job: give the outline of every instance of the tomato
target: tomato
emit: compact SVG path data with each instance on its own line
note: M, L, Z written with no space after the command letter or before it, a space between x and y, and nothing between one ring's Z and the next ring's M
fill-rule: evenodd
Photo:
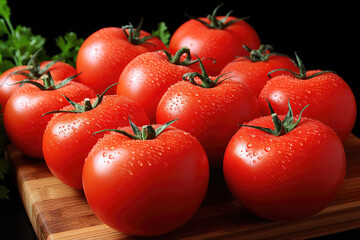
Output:
M22 80L29 79L38 80L45 72L49 71L52 76L54 80L59 81L63 80L78 73L77 72L76 69L70 65L64 62L58 61L43 61L39 63L32 61L28 65L18 66L11 68L4 72L0 76L0 105L2 106L0 111L3 112L6 103L10 96L19 86L13 84ZM77 81L76 77L73 81Z
M128 116L136 123L142 125L149 124L149 120L145 112L133 101L124 96L111 95L103 96L91 99L85 99L80 106L68 106L58 111L48 123L44 133L42 147L45 161L52 174L66 184L75 188L82 189L82 170L85 159L91 149L101 135L93 135L94 132L107 128L115 128L128 125ZM90 106L86 110L85 106Z
M76 65L77 71L82 73L79 77L79 81L92 88L95 92L100 94L110 85L118 82L121 73L126 65L135 57L145 52L153 51L167 48L163 42L159 38L155 37L149 38L150 34L140 29L140 25L136 30L131 26L124 26L123 28L111 27L104 28L97 31L92 34L84 41L79 50L77 57ZM107 94L115 94L116 89L110 89Z
M42 138L47 124L51 117L51 115L41 116L50 111L57 110L69 104L62 95L67 96L75 101L80 101L87 97L94 98L96 95L93 90L83 84L76 82L68 82L76 76L75 75L62 81L55 81L47 74L42 76L42 80L30 80L22 86L16 89L10 97L5 107L3 115L4 125L7 135L12 143L21 151L28 156L36 158L43 158L42 147Z
M268 114L269 110L266 107L266 99L270 101L273 106L274 110L280 114L286 114L286 109L287 99L294 103L293 109L296 114L307 104L310 105L308 110L304 113L305 117L316 119L331 127L338 135L343 142L351 132L355 124L357 109L355 98L351 89L345 81L340 76L335 73L327 71L314 70L306 71L304 66L298 56L296 56L300 70L300 74L285 75L277 76L268 81L262 90L259 96L259 103L263 114Z
M194 215L201 205L207 190L209 179L209 167L206 153L199 142L187 132L171 127L166 128L163 132L159 131L164 125L144 126L141 131L135 126L137 134L131 136L131 127L118 128L125 136L116 132L112 132L99 139L86 158L83 170L83 178L84 192L89 205L97 217L111 227L129 235L142 236L153 236L163 234L175 230L184 224Z
M259 49L249 49L246 45L245 47L250 53L250 57L239 57L229 63L221 70L220 74L223 74L229 72L231 73L231 78L234 80L240 81L244 83L253 90L253 91L257 97L260 93L260 92L266 83L270 78L268 75L269 72L276 69L285 68L294 72L298 72L298 69L290 57L273 52L272 46L268 45L261 45ZM286 71L277 71L273 73L272 77L282 74L291 74Z
M191 60L190 51L186 48L182 48L173 56L162 51L148 52L135 57L124 69L119 79L119 84L117 85L116 94L126 96L138 103L146 112L150 119L154 124L156 120L156 110L159 102L162 96L168 88L170 86L177 82L182 80L182 76L186 73L195 71L197 65ZM183 56L186 55L186 59L181 60L181 56Z
M175 53L179 49L183 47L189 47L194 59L196 55L203 60L205 67L210 75L218 75L223 67L237 56L247 56L248 52L243 47L243 45L247 45L248 47L257 49L260 45L260 39L254 28L242 19L231 16L216 16L218 8L222 5L219 5L208 18L203 17L190 19L177 28L170 39L169 50L171 53Z
M232 136L239 129L238 124L248 121L260 115L260 110L257 99L251 90L241 82L223 78L223 76L208 76L204 67L200 61L200 65L202 68L202 74L194 72L184 75L184 79L189 81L181 81L169 87L161 99L158 106L156 115L157 123L165 123L172 119L180 119L172 125L187 132L197 138L204 148L208 156L211 167L217 167L222 165L222 161L226 146Z
M345 176L346 164L345 152L341 141L333 130L329 127L317 120L293 116L292 110L290 116L279 115L268 116L257 118L247 123L247 126L266 128L269 132L250 127L241 127L229 142L224 158L223 172L229 190L238 201L251 212L261 217L272 220L293 220L307 217L319 212L329 205L341 188ZM273 130L274 122L277 127ZM310 109L310 105L304 113Z

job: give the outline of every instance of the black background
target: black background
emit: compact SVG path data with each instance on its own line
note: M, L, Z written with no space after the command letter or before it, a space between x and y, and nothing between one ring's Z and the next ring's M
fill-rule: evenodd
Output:
M79 1L73 0L49 1L29 1L7 0L12 12L11 19L14 26L19 24L31 28L34 34L39 34L47 38L46 49L50 54L57 53L57 49L54 45L54 39L59 36L71 31L76 32L78 36L84 39L100 28L113 26L120 27L130 22L136 26L142 16L144 19L143 30L150 31L155 29L158 22L165 21L171 33L184 22L188 20L185 13L195 17L201 17L211 13L218 4L224 3L223 7L219 9L219 15L225 15L228 11L233 10L232 15L238 17L251 17L247 21L258 33L263 44L272 44L276 51L293 56L295 51L303 61L307 69L335 70L349 84L359 102L359 88L358 84L359 60L358 14L356 10L355 0L350 4L345 1L326 1L326 5L317 2L295 1L279 2L271 1L206 1L147 1L142 2L131 0L127 2L121 1ZM8 215L6 223L0 223L5 232L5 239L25 239L34 237L25 213L12 182L8 177L12 201L0 201L1 209L5 207L5 216ZM335 236L325 237L335 239L339 238L352 239L353 234L359 234L358 230ZM355 135L360 136L359 119L354 128ZM0 219L4 221L4 215L2 210Z

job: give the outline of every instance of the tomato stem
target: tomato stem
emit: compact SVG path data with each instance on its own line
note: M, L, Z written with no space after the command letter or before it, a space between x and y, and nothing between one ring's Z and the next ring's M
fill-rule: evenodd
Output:
M229 72L220 75L214 80L212 80L207 73L205 68L202 62L198 56L196 55L195 55L197 58L199 62L200 68L202 73L196 72L185 73L182 78L184 79L182 80L188 81L194 85L205 88L210 88L214 87L230 77L229 77L222 79L221 79L224 75L229 74ZM201 80L201 84L197 83L195 79L196 77ZM219 81L220 79L222 80L220 81Z
M72 110L57 110L48 112L43 114L42 116L44 116L48 114L61 113L81 113L92 110L100 105L106 92L112 87L118 84L119 83L115 83L111 85L106 89L105 89L101 95L97 94L97 97L93 104L89 98L85 98L84 101L84 105L74 102L66 96L64 94L63 97L76 109Z
M289 99L288 102L288 106L289 110L283 121L281 121L277 114L274 111L269 101L267 99L268 104L271 114L272 120L274 124L274 129L266 128L258 126L247 125L245 124L239 125L241 126L254 128L262 131L266 132L275 136L280 136L292 131L300 122L303 111L310 105L307 105L302 109L296 122L294 122L294 118L292 109L290 103Z
M252 49L249 47L245 45L243 45L243 48L249 52L249 57L244 57L254 62L264 61L262 62L268 61L269 57L273 55L284 56L283 54L278 53L274 52L273 47L270 45L266 44L264 45L259 45L261 46L257 49ZM242 55L241 57L243 57Z
M168 51L164 50L160 50L158 51L163 51L166 55L169 61L170 62L177 65L186 66L190 65L194 63L198 62L198 60L191 60L191 58L190 49L186 47L183 47L176 52L174 56L171 55ZM186 54L186 58L182 61L181 62L181 57L185 54Z
M192 17L187 14L184 15L188 16L191 19L195 20L205 25L210 28L215 29L224 29L229 26L235 23L236 22L247 19L250 17L239 18L226 22L226 21L230 15L233 11L232 10L227 13L224 18L220 19L218 19L217 14L218 9L225 4L223 4L223 3L219 5L213 10L212 14L210 14L206 17L210 20L210 24L200 19Z
M298 56L296 52L295 53L296 61L297 62L293 61L296 66L298 67L299 71L299 73L296 73L288 69L282 68L277 69L273 70L268 73L268 77L271 78L271 74L277 71L285 71L289 72L295 77L299 79L305 80L310 79L324 73L335 73L336 75L336 72L331 70L326 70L317 72L311 75L307 75L307 71L302 61Z
M44 49L40 48L32 55L27 64L27 67L24 68L13 72L7 76L4 82L5 82L7 78L13 75L22 75L26 77L30 80L35 80L40 79L40 77L48 71L51 66L60 61L64 59L65 58L60 58L56 60L52 61L51 61L47 64L41 69L39 64L38 57L40 53L40 52Z
M42 79L43 83L42 85L40 82L32 80L33 79L24 79L24 80L12 83L11 84L7 83L9 85L14 85L19 84L24 85L22 84L28 83L33 85L37 87L41 90L44 91L55 90L60 88L66 85L67 84L79 75L81 73L76 74L65 79L59 83L55 85L55 83L49 71L48 72L42 75L40 79L41 81Z
M98 131L93 133L93 135L95 135L102 132L111 131L119 133L124 135L132 139L137 140L147 140L154 139L158 136L168 127L178 119L176 119L172 120L166 123L155 129L152 125L143 125L141 131L131 120L129 116L129 123L132 129L133 133L134 134L131 134L125 131L118 129L106 129Z
M135 30L133 26L130 22L129 25L127 25L123 26L122 29L127 38L130 43L136 45L145 44L149 44L155 46L153 43L145 42L149 39L154 37L153 35L145 36L141 38L140 39L141 30L143 22L143 18L141 18L139 23L136 29Z

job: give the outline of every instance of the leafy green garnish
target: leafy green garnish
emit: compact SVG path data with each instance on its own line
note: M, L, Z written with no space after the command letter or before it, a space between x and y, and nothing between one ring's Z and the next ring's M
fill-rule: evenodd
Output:
M15 66L19 66L28 61L33 53L40 48L44 46L46 39L40 35L34 35L30 28L19 25L14 28L12 24L10 19L11 13L10 9L7 4L7 0L0 0L0 16L2 17L0 20L0 73L10 68Z
M67 59L67 63L75 67L76 65L76 57L80 47L84 40L82 38L78 38L77 34L73 32L68 32L63 36L59 36L55 41L56 45L60 48L61 52L61 53L58 54L53 56L53 60L61 58Z
M169 45L169 41L171 36L171 34L168 30L168 28L165 23L166 22L159 22L157 26L158 27L157 29L152 31L152 35L157 37L167 46Z

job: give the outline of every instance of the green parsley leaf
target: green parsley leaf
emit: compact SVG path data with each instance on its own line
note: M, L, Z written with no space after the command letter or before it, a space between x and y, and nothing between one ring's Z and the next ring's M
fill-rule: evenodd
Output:
M66 62L75 67L76 63L76 57L80 47L82 44L84 40L82 38L78 38L75 32L70 32L63 35L65 36L60 36L54 40L57 46L58 46L61 51L62 52L58 54L54 56L53 55L53 60L59 59L60 58L64 58Z
M168 30L168 27L167 27L165 22L159 22L157 26L158 27L157 30L153 30L152 33L152 35L157 37L167 46L169 45L169 41L170 41L171 34Z

